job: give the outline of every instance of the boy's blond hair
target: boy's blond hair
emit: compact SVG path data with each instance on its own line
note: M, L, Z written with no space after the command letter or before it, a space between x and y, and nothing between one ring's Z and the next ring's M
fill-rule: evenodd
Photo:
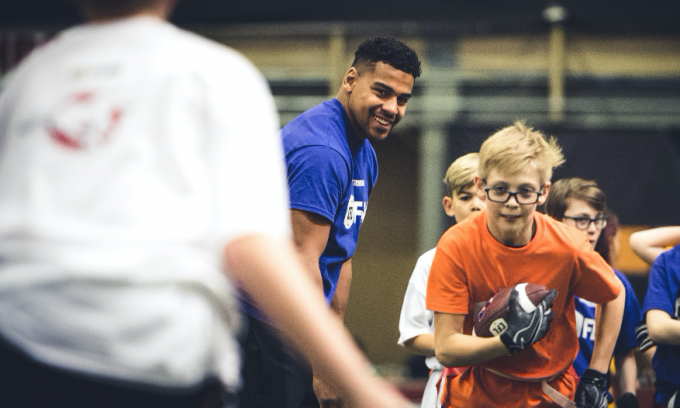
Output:
M443 180L446 185L447 191L447 195L452 197L464 189L470 187L473 183L474 175L477 174L479 162L479 154L475 152L473 153L469 153L458 158L450 165L446 172L445 177Z
M503 128L491 136L482 144L479 154L479 174L484 180L493 169L508 175L513 175L519 173L529 167L533 167L542 179L541 184L550 181L553 168L558 166L564 162L562 151L553 135L548 139L540 132L528 126L521 121L517 121L513 125Z

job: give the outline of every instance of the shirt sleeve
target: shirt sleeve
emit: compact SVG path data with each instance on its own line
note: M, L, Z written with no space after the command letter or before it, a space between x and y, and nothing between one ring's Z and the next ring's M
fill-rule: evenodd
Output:
M455 260L455 239L445 236L440 241L437 247L428 279L426 294L426 303L427 309L439 312L454 314L468 314L469 294L466 275L462 268Z
M217 205L215 209L217 221L216 232L225 243L236 237L251 234L264 234L281 237L290 237L291 226L282 142L278 131L279 121L273 98L263 77L247 60L239 55L231 59L229 69L230 75L214 74L206 106L206 130L216 142L208 154L213 163L215 188ZM247 97L238 97L234 95L247 95Z
M290 192L290 208L312 212L322 216L331 222L335 219L335 215L343 195L349 183L350 171L345 161L337 151L327 146L319 145L310 145L291 151L286 158L287 164L288 185Z
M574 290L575 295L598 304L606 303L616 298L620 292L620 288L619 281L610 265L594 250L588 240L584 238L583 243L579 251L577 251L576 270L576 284Z
M399 325L400 336L398 342L399 345L404 345L404 342L419 335L427 333L433 333L433 313L426 309L425 302L427 281L435 250L433 249L420 256L417 262L411 277L405 294L400 316Z
M665 255L671 253L668 250L657 257L650 270L647 291L643 302L642 311L643 314L652 309L658 309L666 312L673 317L677 317L676 311L676 307L679 289L680 274L674 271L671 264L669 265Z
M626 292L626 300L622 324L618 339L615 347L614 354L624 354L637 347L635 329L641 323L641 316L640 305L630 281L621 273L616 270L616 274L623 284Z

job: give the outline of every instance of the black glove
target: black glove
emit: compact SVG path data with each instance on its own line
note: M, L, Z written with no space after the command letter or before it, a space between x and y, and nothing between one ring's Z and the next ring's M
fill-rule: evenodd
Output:
M626 392L619 398L615 401L616 408L638 408L639 406L638 400L636 396L630 392Z
M557 294L557 290L553 288L533 312L526 312L521 306L518 301L519 292L513 288L508 301L507 329L499 336L504 344L509 350L511 354L515 354L543 338L549 328L554 316L552 309L552 303Z
M640 352L644 352L655 345L649 336L646 323L642 323L641 325L637 326L635 330L636 338L636 342L638 346Z
M606 408L608 404L607 395L607 379L605 374L593 369L587 368L581 377L576 390L574 401L579 408Z

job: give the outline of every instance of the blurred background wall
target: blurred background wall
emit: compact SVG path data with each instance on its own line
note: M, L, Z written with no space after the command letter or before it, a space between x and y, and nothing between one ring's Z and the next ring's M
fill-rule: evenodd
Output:
M554 179L574 176L595 179L607 193L612 209L620 217L622 250L617 267L630 276L642 301L648 267L631 254L626 241L630 232L650 226L680 224L680 7L675 1L497 1L425 0L420 2L355 0L334 3L308 0L229 2L217 0L184 0L173 15L174 23L237 49L251 59L268 79L284 124L304 110L336 94L343 73L351 63L355 47L368 36L389 34L400 38L417 50L423 62L423 76L417 80L405 118L386 142L375 145L380 165L380 174L354 260L355 272L346 321L374 364L400 367L407 355L397 344L399 314L405 288L418 255L432 247L451 222L445 218L440 203L445 190L441 180L448 164L462 154L477 150L486 136L518 119L557 137L568 161L554 173ZM29 0L0 5L0 75L4 75L30 51L62 29L81 21L67 1Z

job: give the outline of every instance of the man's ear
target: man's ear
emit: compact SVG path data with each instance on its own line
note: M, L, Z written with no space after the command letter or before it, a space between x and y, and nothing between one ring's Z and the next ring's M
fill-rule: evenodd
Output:
M477 192L476 192L479 199L484 200L486 199L486 194L484 190L483 182L482 178L478 175L474 175L473 182L477 188Z
M343 77L342 87L347 93L351 93L356 83L357 79L359 75L356 67L350 67Z
M540 205L544 204L547 199L549 191L551 184L551 182L546 182L543 188L543 192L539 197L538 201L538 205Z

